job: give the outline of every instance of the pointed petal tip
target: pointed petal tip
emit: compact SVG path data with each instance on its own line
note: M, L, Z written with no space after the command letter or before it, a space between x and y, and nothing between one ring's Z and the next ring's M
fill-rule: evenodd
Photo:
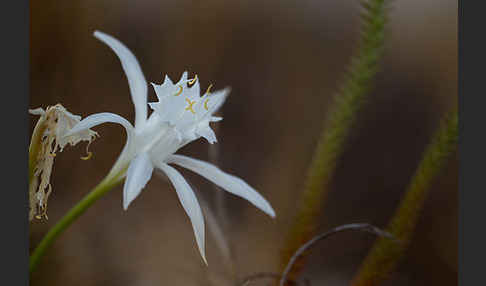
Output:
M197 237L196 235L197 247L198 249L201 257L205 265L208 266L208 264L205 251L205 246L204 237L202 242L197 240L199 239Z
M123 210L126 211L128 210L128 208L131 204L135 198L129 199L126 192L124 190L123 194L123 198L122 202L123 206Z
M127 211L128 207L130 203L128 201L126 192L124 190L123 195L122 203L123 205L123 210L126 211Z
M180 82L182 81L186 81L188 78L188 71L184 71L181 76Z
M274 219L276 218L276 214L274 210L268 201L264 200L261 205L257 206L257 208L258 208L266 214L270 216L273 220Z
M199 251L201 257L206 267L207 265L208 267L208 264L206 256L204 242L203 245L201 245L197 244L197 247Z
M164 78L163 84L168 84L173 85L173 82L167 74L166 74Z
M269 210L268 215L273 219L277 218L276 217L276 214L274 210L272 209L274 208L270 208L270 212Z
M160 163L157 167L163 171L167 176L171 182L175 189L180 202L191 222L193 229L198 250L202 258L207 266L207 261L205 255L205 247L204 218L200 207L196 197L193 191L187 182L181 174L177 170L170 166L164 163Z
M218 122L224 119L222 117L218 117L212 116L211 115L210 122Z
M205 255L202 255L202 258L206 266L208 266L208 263L206 258Z
M227 86L222 89L217 91L220 92L221 92L222 96L225 98L231 93L232 89L230 86Z

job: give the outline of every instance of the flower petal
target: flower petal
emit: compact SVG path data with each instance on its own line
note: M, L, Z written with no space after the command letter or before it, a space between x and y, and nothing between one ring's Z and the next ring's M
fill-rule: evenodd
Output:
M180 155L170 155L165 162L169 163L173 163L190 170L204 177L220 187L231 193L247 200L260 209L272 217L275 217L275 212L269 203L254 189L241 179L232 175L225 173L215 166L206 162Z
M198 127L196 133L198 136L202 136L203 137L211 144L217 142L216 136L214 132L210 127L210 126L206 124L206 125L202 127Z
M127 77L132 98L135 108L135 127L142 127L147 119L147 82L136 58L130 50L123 44L115 38L99 31L95 31L94 36L107 45L114 51L120 60L123 69Z
M231 91L231 87L227 87L225 88L211 93L208 98L209 98L208 103L207 102L208 109L207 113L212 114L218 110L223 104L227 97Z
M41 115L41 116L45 114L45 112L43 108L39 107L40 108L33 109L29 109L29 113L33 115Z
M166 174L174 186L177 194L182 205L187 214L190 218L195 235L197 244L201 255L205 263L208 264L205 255L205 241L204 218L200 207L196 197L193 191L187 182L177 170L167 164L161 163L158 167Z
M123 194L123 206L125 210L126 210L131 202L139 195L141 191L145 186L151 177L153 170L153 166L147 153L141 153L134 158L131 162L128 168L124 185Z
M184 71L182 75L181 76L180 80L179 80L178 84L182 84L186 82L188 79L188 71Z
M185 89L187 89L186 84L182 84L174 85L171 82L166 81L161 85L159 85L152 83L155 93L159 100L158 102L149 103L149 106L160 116L160 120L169 122L174 123L174 120L178 119L183 111L184 107L187 103L183 94Z
M114 123L118 123L122 125L126 129L128 137L130 137L133 129L132 125L124 118L116 114L104 112L105 113L98 113L88 116L75 125L63 136L70 136L81 131L88 129L100 124L109 122Z
M209 122L218 122L224 119L221 117L219 117L211 116L209 120L211 121Z

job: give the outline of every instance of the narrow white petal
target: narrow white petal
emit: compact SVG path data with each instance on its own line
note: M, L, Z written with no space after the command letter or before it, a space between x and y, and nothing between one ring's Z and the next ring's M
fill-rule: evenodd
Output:
M148 85L140 66L136 58L130 50L122 43L113 37L99 31L95 31L94 36L107 45L114 51L120 60L123 69L127 77L132 98L135 108L135 127L142 127L147 119L147 85Z
M187 214L190 218L195 235L197 244L201 255L205 263L208 264L205 255L205 241L204 218L199 204L195 195L193 191L187 182L178 171L166 164L162 163L158 167L166 174L174 186L177 194L182 205Z
M170 155L167 159L167 163L174 163L192 171L202 176L211 181L220 187L233 194L241 197L247 200L260 209L272 217L275 217L275 212L269 203L254 189L241 179L232 175L225 173L215 166L206 162L180 155Z
M211 121L209 122L218 122L224 119L221 117L219 117L211 116L209 120Z
M123 206L125 210L126 210L131 202L139 195L141 191L145 186L151 177L153 170L153 166L147 153L141 153L134 158L131 162L128 168L126 175L126 179L124 184L123 195Z
M209 113L212 114L218 110L223 104L227 97L231 91L231 87L226 87L226 88L211 93L209 97L209 101L208 103L209 109Z
M198 135L203 137L211 144L217 142L216 136L214 132L209 126L210 125L206 125L206 126L198 128L196 132L197 134Z
M131 124L124 118L116 114L104 112L105 113L98 113L88 116L82 120L71 129L63 136L70 136L76 133L81 131L86 130L100 124L109 122L121 124L126 129L128 137L131 135L133 128Z
M213 92L208 95L203 96L201 100L201 106L204 107L200 110L203 112L198 112L197 117L199 119L208 118L212 118L210 119L216 118L215 122L219 117L212 117L212 114L216 112L223 104L231 90L230 86L223 89ZM214 120L209 120L212 121Z

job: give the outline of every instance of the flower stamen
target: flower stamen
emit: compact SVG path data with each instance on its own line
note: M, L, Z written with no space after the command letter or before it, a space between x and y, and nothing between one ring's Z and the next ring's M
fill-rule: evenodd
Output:
M80 157L80 159L85 160L89 160L93 155L93 153L87 149L89 149L89 144L90 146L91 142L89 142L86 147L86 151L87 155L82 157Z
M179 87L179 89L177 93L175 94L174 95L174 96L178 96L182 93L183 89L182 85L177 86Z
M211 84L210 84L205 93L206 94L208 94L209 96L210 90L211 89L213 85Z
M80 159L84 160L88 160L92 157L93 153L89 151L88 151L86 156L80 157Z
M93 155L94 154L90 151L89 150L90 144L93 142L91 141L90 140L86 146L86 151L87 155L82 157L80 157L80 159L85 160L89 160ZM94 137L100 136L98 134L94 134Z
M194 115L195 113L194 109L193 111L193 106L196 102L197 101L192 101L186 98L185 100L187 101L189 105L184 109L186 110L188 110L191 111Z
M194 78L187 83L190 85L191 85L195 83L198 78L197 73Z

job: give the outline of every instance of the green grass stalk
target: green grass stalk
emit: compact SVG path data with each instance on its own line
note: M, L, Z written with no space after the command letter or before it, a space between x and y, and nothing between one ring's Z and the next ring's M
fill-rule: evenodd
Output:
M435 135L425 151L424 155L395 214L392 219L387 230L400 242L398 243L388 239L378 239L361 265L359 270L351 285L354 286L368 286L377 285L388 277L402 257L403 257L413 235L418 218L422 209L431 184L446 164L450 156L457 147L458 133L458 117L457 110L447 117Z
M357 113L361 109L363 100L370 89L372 81L378 70L379 64L384 48L385 24L387 20L386 13L386 0L369 0L363 2L362 25L360 37L359 48L352 60L340 89L335 98L335 104L329 115L325 120L326 125L322 132L309 168L304 188L302 201L296 215L296 219L291 227L281 255L281 268L283 269L294 252L304 243L316 234L317 222L321 208L326 199L329 189L329 182L334 173L337 160L341 155L352 128L356 121ZM295 279L296 275L302 268L304 256L302 256L289 274L289 279Z

